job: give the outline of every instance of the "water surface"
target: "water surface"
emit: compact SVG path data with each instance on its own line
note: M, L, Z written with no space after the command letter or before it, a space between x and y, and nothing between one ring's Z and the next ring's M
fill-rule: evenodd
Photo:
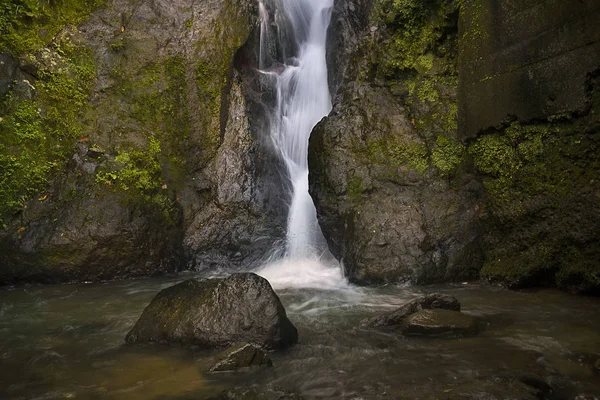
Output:
M571 392L600 395L598 370L600 355L600 300L595 298L576 297L556 291L516 292L472 285L444 286L420 288L391 286L375 289L338 288L334 289L278 289L279 294L291 320L299 329L300 343L288 351L272 354L275 366L271 369L211 375L204 372L215 352L152 345L138 346L125 345L124 337L156 292L190 276L98 284L80 284L19 288L0 292L0 399L202 399L234 386L275 384L310 399L336 399L445 398L484 391L505 375L531 373L562 384ZM456 339L404 338L393 332L374 332L355 328L363 318L391 309L421 294L438 290L454 295L462 302L464 312L483 318L485 330L475 337Z

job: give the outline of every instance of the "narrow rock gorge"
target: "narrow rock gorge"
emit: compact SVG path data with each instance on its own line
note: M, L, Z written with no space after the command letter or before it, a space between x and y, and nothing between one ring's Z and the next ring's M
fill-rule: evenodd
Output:
M478 279L511 287L554 286L574 292L596 293L600 286L598 184L598 77L600 53L598 37L599 5L594 1L487 1L339 0L334 3L327 39L328 80L334 108L312 132L309 151L310 190L323 234L334 257L341 261L348 281L359 284L454 282ZM0 283L91 281L152 275L189 269L251 270L286 252L294 190L285 156L273 141L271 112L279 96L261 68L274 68L296 50L292 41L261 43L261 35L290 36L278 27L277 2L259 3L253 0L151 1L100 0L47 3L19 0L3 9L0 66L0 159L2 166L0 181Z

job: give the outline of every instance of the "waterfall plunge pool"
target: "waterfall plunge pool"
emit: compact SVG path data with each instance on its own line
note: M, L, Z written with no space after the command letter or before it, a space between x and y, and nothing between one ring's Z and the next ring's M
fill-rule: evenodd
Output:
M274 368L221 374L203 373L217 352L155 345L135 346L124 344L124 337L155 294L162 289L195 275L187 274L181 276L108 283L21 287L0 292L0 399L204 399L227 389L242 386L274 384L309 399L385 399L484 398L483 393L492 393L498 398L510 398L512 387L502 382L502 377L517 374L534 374L563 386L565 399L580 392L600 397L600 299L573 296L553 290L517 292L473 285L414 287L389 286L380 288L277 289L290 318L299 330L299 343L287 351L272 353ZM466 313L480 317L486 327L478 336L456 339L405 338L391 332L378 332L355 328L363 318L389 310L419 295L439 291L457 296Z

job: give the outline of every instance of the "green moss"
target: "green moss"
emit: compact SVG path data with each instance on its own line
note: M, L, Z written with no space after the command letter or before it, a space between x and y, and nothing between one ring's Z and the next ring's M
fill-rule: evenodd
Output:
M357 154L362 156L368 164L380 164L388 166L397 167L405 166L416 170L421 173L425 172L429 165L429 159L428 152L425 146L421 144L412 142L401 142L396 140L392 137L389 137L384 140L370 141L365 145L354 145Z
M431 159L432 165L438 169L442 175L448 175L459 165L463 162L465 151L465 146L461 143L451 138L441 135L436 139L436 145L432 152Z
M62 67L47 67L39 60L31 59L38 67L38 80L32 83L24 82L19 83L29 85L32 93L32 99L16 97L13 93L6 96L0 107L3 117L0 123L0 171L0 225L4 227L9 219L35 195L43 190L48 184L53 171L59 171L65 163L83 129L82 115L87 107L87 99L91 86L95 83L96 70L90 50L76 45L68 35L61 38L41 56L52 58L53 63Z
M163 185L161 177L161 167L159 158L161 153L160 144L156 139L150 138L147 151L121 151L115 158L115 169L106 171L99 172L96 176L97 182L111 185L114 183L118 184L123 190L127 191L131 189L135 189L145 196L146 196L154 190L159 188Z
M464 147L457 139L458 118L456 92L458 86L457 65L457 25L459 1L447 0L433 0L424 2L419 0L384 0L375 6L371 23L381 27L374 39L370 52L373 56L369 63L367 76L385 83L405 106L406 115L414 127L422 145L388 145L389 149L382 146L382 151L390 153L392 159L423 172L430 166L434 167L443 175L448 175L461 161Z
M359 200L362 194L363 190L363 186L362 179L356 176L347 176L347 193L349 201L355 201Z
M483 135L470 145L468 151L472 156L477 168L485 177L485 213L482 221L487 227L492 243L488 251L489 259L481 273L483 278L510 286L550 285L576 292L594 292L600 289L600 272L596 264L600 248L590 240L597 225L597 200L593 194L600 177L600 156L598 131L589 128L589 116L574 122L564 119L526 125L515 123L499 131Z
M560 155L561 142L571 136L563 132L559 135L560 127L554 125L544 124L522 126L518 123L514 123L503 132L494 134L484 135L469 147L469 152L472 156L477 168L489 177L483 182L486 189L488 205L492 211L517 217L523 212L522 203L533 196L548 194L556 195L563 190L571 172L578 176L581 172L579 167L572 165Z
M49 2L36 0L7 0L0 2L0 52L9 52L13 54L19 54L36 51L50 42L55 35L66 25L76 25L84 21L91 12L103 4L105 0L58 0Z
M138 141L122 143L117 149L115 160L99 170L96 176L97 185L105 185L112 190L124 192L132 202L143 202L157 206L162 210L165 216L170 218L176 215L171 188L175 189L180 187L180 182L173 181L174 172L185 168L185 155L188 148L191 132L191 124L188 106L187 67L185 59L179 55L148 64L130 76L124 75L119 85L120 90L111 95L117 98L123 97L130 106L119 108L119 120L126 121L132 120L139 136L146 138L142 143Z
M111 43L110 42L109 47L113 52L117 52L123 49L124 47L124 43L120 41L118 42Z

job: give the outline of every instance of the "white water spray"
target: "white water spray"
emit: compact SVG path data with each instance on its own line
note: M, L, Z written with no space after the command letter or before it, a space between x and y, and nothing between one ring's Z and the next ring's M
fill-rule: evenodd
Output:
M267 265L257 272L264 276L276 287L334 287L345 286L341 268L331 257L317 221L315 206L308 192L308 144L312 128L331 111L331 98L328 86L326 58L326 34L330 22L333 0L277 0L275 18L280 42L286 40L292 43L280 43L281 53L291 44L295 54L279 63L272 63L266 49L272 48L269 26L271 20L264 4L260 4L261 21L260 66L262 72L271 76L277 98L271 118L271 136L285 163L293 189L288 217L286 258Z

